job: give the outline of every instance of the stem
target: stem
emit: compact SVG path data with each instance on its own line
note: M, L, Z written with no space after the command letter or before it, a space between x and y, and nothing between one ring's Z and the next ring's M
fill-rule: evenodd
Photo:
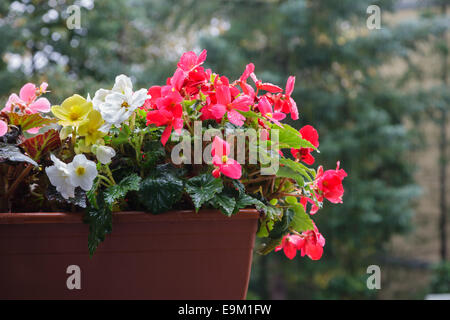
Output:
M131 132L133 132L135 127L136 113L137 112L133 112L130 122L130 128Z
M7 199L13 194L15 190L23 180L29 173L32 169L33 167L34 166L30 165L23 170L19 176L11 186L7 192L6 193L5 198Z
M273 176L268 176L270 177L262 177L255 179L245 180L241 180L241 183L245 184L249 184L265 181L270 180L274 178Z
M116 183L113 176L111 171L109 167L109 165L105 165L106 172L110 181L110 183L111 181L114 186Z
M107 187L109 187L114 185L115 183L108 178L102 175L98 175L98 178L106 182L107 182L106 188ZM101 182L102 184L102 181Z
M77 127L75 126L73 127L72 136L72 140L71 138L72 146L73 150L75 150L76 139L77 131Z

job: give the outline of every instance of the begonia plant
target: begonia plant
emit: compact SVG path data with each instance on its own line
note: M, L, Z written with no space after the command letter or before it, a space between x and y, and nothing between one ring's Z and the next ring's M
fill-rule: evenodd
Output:
M112 229L112 211L145 211L151 214L162 214L170 210L216 208L228 216L239 214L239 210L254 207L260 212L258 236L265 239L259 253L282 250L289 259L293 259L297 252L314 260L321 258L325 241L311 217L316 214L326 200L332 203L341 203L344 191L342 181L347 175L338 162L336 169L325 170L319 165L316 171L314 154L319 149L319 134L309 123L297 130L282 121L289 116L293 120L299 120L298 107L292 96L295 82L295 76L288 77L285 89L257 78L254 64L248 64L240 78L234 81L203 67L207 55L205 50L198 54L189 51L183 54L173 75L168 78L165 85L139 89L134 88L130 77L119 74L111 88L97 90L90 99L76 94L53 106L43 96L47 91L47 82L38 87L30 83L24 85L19 94L12 94L0 114L0 212L84 212L84 219L89 225L88 249L91 255Z

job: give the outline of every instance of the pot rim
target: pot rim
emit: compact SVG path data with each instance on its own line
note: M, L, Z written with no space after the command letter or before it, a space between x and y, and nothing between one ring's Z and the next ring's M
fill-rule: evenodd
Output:
M256 209L241 209L238 214L228 217L218 210L210 209L203 209L197 213L193 210L174 210L163 213L157 215L141 211L132 211L112 212L113 222L129 223L140 222L184 221L193 220L197 221L202 220L226 220L231 218L234 220L255 220L259 218L260 214ZM0 213L0 225L19 224L45 224L84 223L83 218L84 214L81 212L76 213L60 212L39 212L27 213Z

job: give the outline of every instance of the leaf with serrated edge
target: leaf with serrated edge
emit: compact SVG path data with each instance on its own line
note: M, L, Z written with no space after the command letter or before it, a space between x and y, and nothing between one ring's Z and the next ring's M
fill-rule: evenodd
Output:
M8 113L9 123L13 125L18 126L24 131L34 128L46 126L57 122L57 119L46 118L42 116L38 113L32 114L26 114Z
M139 190L141 179L138 175L134 174L126 177L121 181L117 184L108 188L105 192L105 201L108 205L112 206L115 201L124 198L129 191L135 191Z
M160 171L157 166L157 175L148 177L142 180L140 186L140 191L138 195L140 201L145 208L150 212L154 214L158 214L167 211L172 208L172 206L180 200L184 189L184 184L182 180L176 176L175 172L165 171Z
M291 226L295 231L299 232L303 232L308 230L312 230L315 228L311 219L305 211L303 205L301 204L297 204L292 206L293 212L294 210L294 215L290 224L290 228Z
M31 158L37 161L44 155L57 149L61 146L61 142L58 131L54 129L51 129L44 133L33 137L26 140L20 145Z
M197 212L203 204L208 201L212 199L215 195L223 190L223 183L221 179L214 178L211 174L207 173L194 177L190 179L186 182L186 190L191 197Z
M219 194L217 194L212 198L211 202L214 207L221 210L225 215L230 216L233 214L234 209L236 205L236 199L232 197L223 193Z

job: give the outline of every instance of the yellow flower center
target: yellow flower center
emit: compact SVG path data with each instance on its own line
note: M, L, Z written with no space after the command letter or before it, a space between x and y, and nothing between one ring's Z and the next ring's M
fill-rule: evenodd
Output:
M225 163L228 161L228 157L225 155L223 156L222 157L222 162Z
M126 102L123 102L121 106L123 108L127 109L129 106L130 105Z
M266 113L266 115L268 118L272 118L273 114L272 116L272 113Z
M69 115L70 120L72 121L76 121L81 117L82 113L82 112L81 108L77 105L72 107L71 107Z
M80 176L84 175L85 171L86 171L84 167L79 166L78 168L77 166L76 173L79 177Z

